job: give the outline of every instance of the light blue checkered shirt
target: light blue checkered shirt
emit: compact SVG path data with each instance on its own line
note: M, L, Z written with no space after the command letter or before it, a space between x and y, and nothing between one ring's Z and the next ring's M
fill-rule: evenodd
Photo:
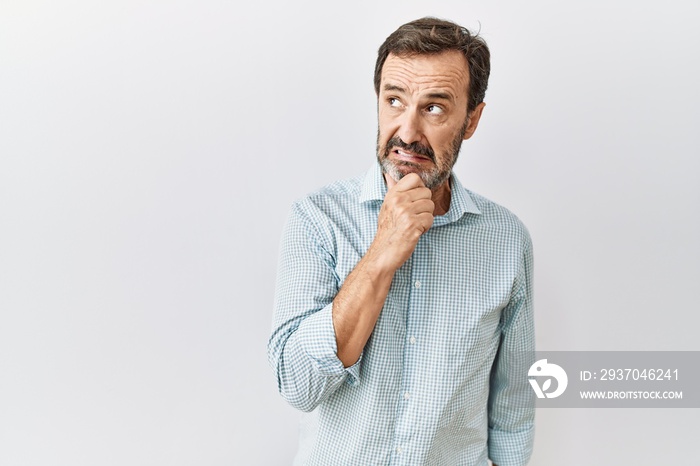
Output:
M487 465L487 457L500 466L525 465L530 457L534 438L534 396L525 376L524 360L511 355L534 351L531 240L523 224L508 210L464 188L453 173L450 211L434 219L433 227L421 237L411 258L396 272L381 314L358 362L346 369L338 358L332 319L332 302L344 281L371 244L376 231L378 214L387 190L379 165L374 166L362 177L336 182L294 203L282 238L273 329L268 346L268 357L277 377L280 394L293 406L307 413L302 419L300 447L294 464L327 466L410 465Z

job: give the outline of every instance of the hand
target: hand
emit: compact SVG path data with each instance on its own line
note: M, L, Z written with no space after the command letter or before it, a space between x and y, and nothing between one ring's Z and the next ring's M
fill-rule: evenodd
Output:
M389 188L379 214L377 232L367 254L373 258L382 266L394 271L400 267L412 254L421 235L425 233L433 224L434 205L430 189L426 188L420 177L414 173L409 173L394 185Z

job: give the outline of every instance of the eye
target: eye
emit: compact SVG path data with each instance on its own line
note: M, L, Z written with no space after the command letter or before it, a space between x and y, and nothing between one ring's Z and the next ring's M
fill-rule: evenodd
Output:
M392 107L400 107L401 105L401 104L400 100L394 97L391 97L387 99L388 104Z
M426 111L430 114L436 115L440 115L444 114L444 110L440 106L436 105L428 105L430 106L426 107Z

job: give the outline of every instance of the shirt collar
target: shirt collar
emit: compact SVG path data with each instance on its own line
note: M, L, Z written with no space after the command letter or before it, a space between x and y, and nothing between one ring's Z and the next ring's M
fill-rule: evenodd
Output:
M378 200L383 201L385 194L386 196L387 189L385 181L379 164L375 162L365 175L359 200L360 203Z
M435 221L441 224L446 223L450 223L459 219L466 213L475 214L482 214L468 192L462 185L453 171L451 174L451 201L449 211L444 215L436 218ZM382 201L387 191L386 184L379 163L374 163L370 169L365 174L359 199L360 203L372 201Z

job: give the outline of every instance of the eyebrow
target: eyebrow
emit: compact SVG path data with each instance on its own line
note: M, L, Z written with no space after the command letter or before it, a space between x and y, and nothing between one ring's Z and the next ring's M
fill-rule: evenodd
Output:
M431 99L441 99L451 101L453 100L451 95L445 92L435 92L434 93L430 93L427 97Z
M450 94L446 92L432 92L426 96L430 99L438 99L450 101L454 100ZM406 93L407 91L403 88L397 85L391 84L385 84L384 91L389 92L393 92Z
M384 91L388 91L389 92L393 91L395 92L406 93L405 89L399 86L391 84L385 84L384 89Z

